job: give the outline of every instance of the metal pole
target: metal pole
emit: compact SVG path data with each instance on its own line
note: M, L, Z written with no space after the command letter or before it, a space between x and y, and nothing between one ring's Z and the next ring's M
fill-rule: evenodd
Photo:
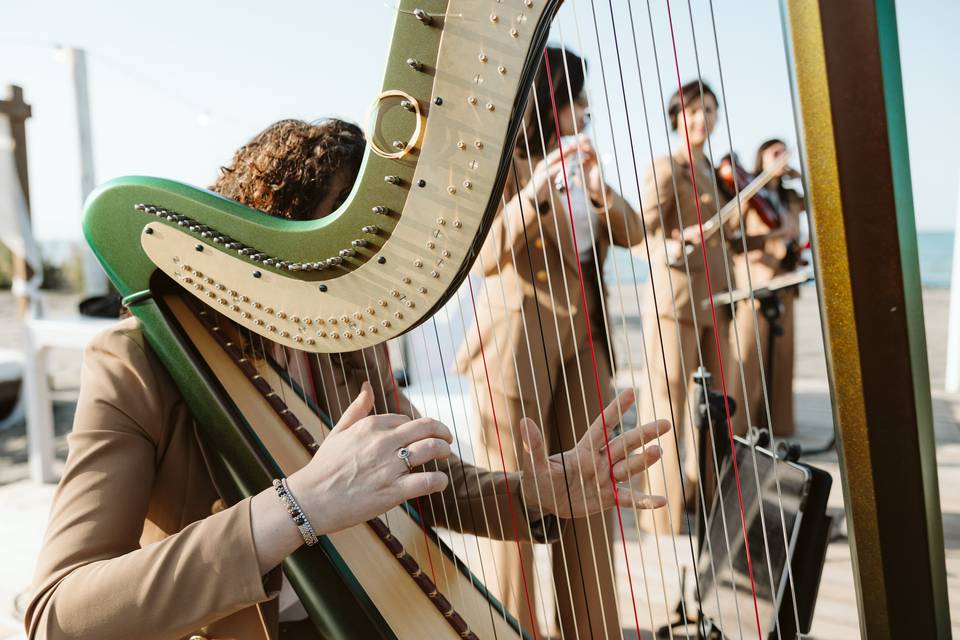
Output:
M71 48L66 50L71 69L74 90L77 124L80 170L81 206L95 186L95 176L88 85L85 50ZM84 288L86 295L102 295L107 293L108 289L106 276L88 245L83 244Z

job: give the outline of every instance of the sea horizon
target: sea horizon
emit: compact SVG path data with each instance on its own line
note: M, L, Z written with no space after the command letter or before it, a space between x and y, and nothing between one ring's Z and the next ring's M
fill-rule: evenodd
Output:
M921 283L924 288L943 289L950 289L954 241L955 232L948 230L917 231L918 252L920 264ZM611 252L604 270L605 281L612 285L617 282L616 272L612 266L612 260L616 260L621 281L632 278L636 273L636 282L645 282L647 278L647 270L641 258L634 257L628 250L617 248Z

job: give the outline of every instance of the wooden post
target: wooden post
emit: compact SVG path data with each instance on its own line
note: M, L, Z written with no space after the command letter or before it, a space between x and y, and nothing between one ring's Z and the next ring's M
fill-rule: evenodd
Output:
M6 99L0 100L0 113L9 118L11 135L14 143L14 157L19 180L28 213L30 209L25 120L32 115L31 108L23 99L23 91L21 87L14 85L8 85ZM32 271L22 256L13 255L13 262L14 276L25 282L32 276ZM29 300L25 295L19 297L18 304L21 318L25 317L28 310Z

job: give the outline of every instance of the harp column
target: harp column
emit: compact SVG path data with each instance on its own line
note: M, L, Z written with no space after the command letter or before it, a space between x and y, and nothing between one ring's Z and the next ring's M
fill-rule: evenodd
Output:
M944 549L918 260L894 1L890 0L781 0L793 73L792 84L800 127L814 241L815 261L843 483L862 632L865 638L950 638Z

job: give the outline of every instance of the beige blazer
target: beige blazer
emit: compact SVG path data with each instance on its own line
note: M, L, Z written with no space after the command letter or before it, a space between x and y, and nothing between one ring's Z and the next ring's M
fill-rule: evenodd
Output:
M130 318L101 334L91 342L84 355L81 390L65 470L52 505L49 523L36 570L33 595L26 612L26 630L30 639L177 639L190 637L252 639L278 638L276 595L279 573L260 575L251 531L249 498L223 509L196 439L195 425L175 385L145 342L136 320ZM476 498L482 492L504 494L508 485L514 496L520 495L518 475L488 472L459 462L451 465L451 481L441 500L478 513L476 522L484 522L484 517L510 519L506 500L497 500L502 512ZM556 521L532 522L538 541L555 537ZM357 390L363 365L343 367L351 381L340 377L340 383ZM523 505L516 503L514 517L527 518Z
M664 238L671 238L673 232L680 229L681 221L684 229L698 225L696 201L699 196L701 214L704 222L715 214L727 199L720 193L720 202L716 202L713 172L706 167L698 167L696 176L697 190L694 190L686 149L656 159L645 173L641 196L642 214L647 227L653 285L656 291L655 298L650 287L645 287L643 313L690 322L696 317L700 328L707 328L713 325L709 309L700 304L710 296L701 248L688 257L690 278L684 267L670 267L664 249ZM706 241L706 252L713 292L718 293L728 289L720 236L716 234ZM691 287L693 292L692 301L690 295Z
M551 371L558 371L561 359L572 358L574 341L586 341L586 320L602 325L598 278L611 243L626 247L643 242L643 231L640 217L620 195L608 188L606 208L602 203L591 203L598 218L595 240L597 264L582 267L588 307L584 309L578 273L579 259L573 239L566 195L552 189L548 201L536 203L515 192L513 172L508 177L506 192L512 195L498 211L473 269L474 274L484 276L484 287L476 291L477 315L474 327L470 328L457 359L458 373L483 376L482 340L490 376L500 392L515 398L530 394L535 379L542 399L548 399L552 392L546 375L534 375L530 368L531 358L536 368L544 366L544 353ZM520 185L528 184L530 173L528 160L517 156L514 161ZM538 306L546 345L541 344ZM495 357L497 343L502 357Z

